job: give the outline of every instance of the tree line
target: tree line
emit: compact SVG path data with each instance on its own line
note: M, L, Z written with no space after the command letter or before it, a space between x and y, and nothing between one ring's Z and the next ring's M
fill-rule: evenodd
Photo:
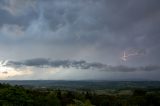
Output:
M18 85L12 86L8 84L0 84L0 106L160 106L160 94L159 90L154 90L148 91L144 89L133 89L133 91L132 95L122 95L117 94L112 95L108 94L98 94L94 92L89 91L85 91L81 92L79 91L59 90L35 89L28 89L21 86L16 86Z

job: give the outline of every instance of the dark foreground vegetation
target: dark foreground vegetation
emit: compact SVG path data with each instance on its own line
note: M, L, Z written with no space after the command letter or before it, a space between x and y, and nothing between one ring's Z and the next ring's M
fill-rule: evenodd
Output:
M72 90L74 91L68 90L51 89L43 88L35 89L29 88L25 88L21 86L5 84L0 84L0 106L160 106L160 89L158 88L150 89L152 88L146 89L148 88L139 89L135 88L119 89L112 91L114 90L108 90L107 92L101 93L97 91L87 90Z

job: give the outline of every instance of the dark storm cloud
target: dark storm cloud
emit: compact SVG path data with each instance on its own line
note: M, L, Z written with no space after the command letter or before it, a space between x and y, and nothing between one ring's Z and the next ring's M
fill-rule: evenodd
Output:
M85 61L81 60L82 61L67 60L55 60L40 58L36 58L38 59L34 59L26 60L21 62L15 61L8 61L6 65L7 66L13 66L17 67L26 66L41 67L45 66L56 67L70 68L71 67L83 69L98 68L102 68L106 66L105 64L97 63L89 63Z
M137 65L156 64L160 62L160 55L159 57L160 49L160 29L159 31L160 25L160 1L158 0L102 0L76 0L78 1L70 0L45 0L2 0L0 3L0 10L1 16L0 25L1 43L8 47L17 48L15 51L19 53L20 52L22 56L18 56L17 58L28 58L36 56L41 53L40 57L46 57L46 55L51 54L48 58L52 57L71 58L75 54L75 59L80 57L85 60L93 60L102 61L106 63L120 65L119 60L119 54L126 49L131 48L141 48L147 51L147 56L144 58L137 58L131 62L131 65ZM23 55L28 52L32 47L32 54ZM23 36L16 36L18 32L23 32L19 34ZM9 53L9 50L4 52L4 54ZM90 57L85 55L88 53ZM22 50L26 53L21 53ZM92 52L90 49L87 48L92 48Z
M52 67L57 68L61 67L66 68L72 68L81 69L90 70L95 69L100 71L104 71L121 72L126 72L143 71L160 71L160 66L156 65L158 66L152 66L136 67L119 66L114 66L108 65L101 63L96 63L94 62L90 63L83 60L82 61L68 60L54 60L50 59L36 58L38 59L33 59L27 60L20 62L13 61L9 61L5 64L6 66L17 67L29 66L36 67Z
M116 0L101 0L97 1L93 0L82 1L80 0L76 1L70 0L66 1L64 0L60 1L56 0L53 1L49 0L45 1L41 0L26 0L28 1L22 0L8 0L1 3L3 7L1 11L6 15L8 11L8 16L4 16L3 20L8 19L3 22L7 22L10 20L15 19L14 24L18 24L25 21L30 24L28 27L39 24L41 21L43 25L47 23L47 27L46 31L51 30L53 34L49 35L42 35L48 41L47 36L51 36L49 37L52 41L58 37L59 37L59 40L63 41L65 40L68 44L71 41L76 40L78 36L80 38L75 43L92 43L98 41L98 43L104 43L111 44L108 46L113 46L117 43L121 45L118 46L123 46L123 42L128 44L129 42L135 46L136 40L141 37L145 37L145 39L148 39L150 35L146 34L149 32L153 33L156 29L158 32L159 21L158 19L152 20L156 17L158 18L160 9L158 0L152 0L154 1L146 0L140 0L142 1L134 0L135 1L129 0L124 0L120 1ZM140 31L140 33L138 29L135 33L135 28L143 26L145 27ZM35 34L36 37L40 35L39 29ZM39 16L34 19L33 12ZM19 16L12 16L13 12L15 14L22 14ZM43 17L38 23L33 22ZM26 32L28 36L31 32ZM131 43L129 40L133 40ZM24 15L29 14L26 16ZM9 15L10 12L10 17Z

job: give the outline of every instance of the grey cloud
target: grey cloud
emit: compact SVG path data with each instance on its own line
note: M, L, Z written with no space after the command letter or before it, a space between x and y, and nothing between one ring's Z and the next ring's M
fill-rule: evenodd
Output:
M82 44L88 45L92 44L93 45L98 44L102 49L106 47L112 47L125 48L130 46L133 47L146 47L146 43L150 43L151 47L154 45L154 41L158 42L158 36L152 37L149 33L156 31L155 24L159 28L159 24L157 25L158 20L152 20L156 15L160 9L156 0L152 1L146 0L138 1L124 0L117 3L117 0L112 1L108 0L107 1L101 0L96 2L93 0L89 1L81 2L74 2L70 1L68 2L60 1L62 2L57 1L51 2L52 6L48 6L48 8L44 8L44 17L49 24L54 36L51 36L51 42L55 42L55 36L58 36L58 40L63 44L70 44L68 43L77 44ZM145 37L142 39L137 43L137 40L141 37ZM137 26L138 27L143 30L137 30ZM143 43L144 40L149 40ZM153 22L154 24L149 24ZM66 18L71 17L73 18ZM155 32L159 33L158 31Z
M5 10L11 14L14 15L26 14L26 12L32 9L33 12L33 9L35 6L34 7L36 0L26 0L28 1L24 0L2 0L1 3L1 9Z
M14 41L15 45L11 44L11 48L17 48L15 51L19 53L22 51L27 52L32 48L32 54L28 54L28 57L22 53L20 57L29 58L37 56L37 51L45 55L39 56L40 57L46 57L46 54L54 54L48 57L61 57L72 58L72 55L75 55L75 59L81 57L86 60L93 60L103 61L104 63L121 65L119 57L120 53L127 48L144 48L148 53L145 58L139 58L134 61L130 62L131 65L140 65L155 64L160 62L159 53L160 47L159 43L160 41L159 34L160 20L159 10L160 12L159 0L133 0L91 0L84 1L78 0L79 1L70 0L46 0L48 1L41 0L7 0L7 2L4 1L0 4L5 6L0 11L1 15L0 26L10 25L11 26L16 25L22 27L24 32L25 37L23 37ZM5 37L0 39L1 43L9 45L15 39L10 39ZM81 54L85 52L92 56L86 59L86 54ZM93 48L94 50L87 49L84 47ZM65 55L70 53L71 56ZM32 1L37 1L33 3L31 3ZM10 30L9 33L13 33ZM15 55L11 56L15 58ZM26 50L22 49L25 48Z
M81 60L82 61L67 60L55 60L40 58L36 58L38 59L34 59L26 60L21 62L13 61L8 61L6 64L6 66L17 66L15 67L28 66L41 67L46 66L55 67L59 67L70 68L71 67L83 69L98 68L102 68L106 66L106 65L99 63L89 63L85 61Z
M160 71L160 66L158 65L153 65L137 67L133 67L121 66L123 65L119 66L114 66L101 63L94 62L90 62L90 63L83 60L79 61L71 60L56 60L40 58L36 58L38 59L32 59L19 62L15 61L8 61L5 65L5 66L18 67L28 66L37 67L53 67L57 68L61 67L65 68L69 68L73 67L71 68L90 70L95 69L100 71L104 71L119 72L126 72L143 71Z
M30 23L30 21L35 20L38 16L35 12L31 12L28 14L21 16L15 17L10 14L9 14L6 12L2 10L0 10L0 15L1 13L0 19L1 17L0 23L0 27L2 27L2 26L7 24L8 25L15 25L20 26L26 28L24 29L28 28L28 27Z
M0 23L0 27L6 24L9 25L14 25L21 26L25 28L27 28L30 22L31 21L37 18L39 9L38 8L36 5L36 0L26 0L28 1L24 0L1 0L0 3L0 15L1 13L0 19L1 17Z
M24 34L23 27L19 26L15 24L16 25L10 25L4 24L1 29L2 30L0 30L2 35L7 36L11 37L9 38L13 38L22 37Z

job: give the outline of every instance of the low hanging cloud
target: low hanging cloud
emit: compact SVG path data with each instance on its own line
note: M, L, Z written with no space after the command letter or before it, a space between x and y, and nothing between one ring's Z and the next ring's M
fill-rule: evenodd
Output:
M106 67L107 67L107 65L100 63L89 63L83 60L78 61L72 60L56 60L48 59L38 58L36 59L32 59L19 62L21 61L9 61L4 65L8 66L19 67L26 66L41 67L52 67L59 68L57 67L69 68L71 67L79 69L88 69L95 68L99 69L98 68L100 69Z
M67 68L71 68L89 70L97 70L102 71L119 72L126 72L143 71L158 71L160 70L160 66L158 65L152 65L137 67L130 67L119 65L121 66L114 66L101 63L93 62L87 62L83 60L78 61L74 60L55 60L42 58L38 58L36 59L32 59L21 61L10 61L6 62L5 66L12 67L17 67L15 68L24 67L47 67L60 68L58 67Z

